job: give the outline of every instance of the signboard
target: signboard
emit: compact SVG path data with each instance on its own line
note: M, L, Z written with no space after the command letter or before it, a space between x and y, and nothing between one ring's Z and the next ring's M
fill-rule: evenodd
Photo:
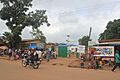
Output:
M85 53L85 46L81 45L76 45L78 46L70 46L69 49L71 52L84 53Z
M85 46L79 46L79 53L85 53Z
M96 42L90 41L88 41L88 46L92 46L96 44Z
M103 57L101 56L108 57L114 57L114 46L98 46L94 47L91 47L93 48L89 49L91 53L95 54L93 55L95 56L99 56Z

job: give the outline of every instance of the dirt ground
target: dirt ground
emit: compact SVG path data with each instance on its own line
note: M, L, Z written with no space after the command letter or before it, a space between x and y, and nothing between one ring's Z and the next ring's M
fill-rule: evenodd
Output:
M116 70L117 71L113 72L109 70L95 70L91 69L87 70L89 69L74 68L68 67L68 63L69 64L73 61L77 59L65 58L59 58L55 60L51 60L50 62L43 61L39 68L40 69L34 69L30 67L22 67L21 62L20 60L14 61L10 61L6 59L8 58L0 57L0 80L120 80L120 70L116 69Z

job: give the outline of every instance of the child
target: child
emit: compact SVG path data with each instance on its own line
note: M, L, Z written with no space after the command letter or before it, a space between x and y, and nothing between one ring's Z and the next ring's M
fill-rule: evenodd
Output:
M112 62L110 58L109 61L109 67L112 67Z
M91 69L91 61L89 61L88 64L88 69Z
M102 66L103 64L101 59L99 62L99 68L102 69Z

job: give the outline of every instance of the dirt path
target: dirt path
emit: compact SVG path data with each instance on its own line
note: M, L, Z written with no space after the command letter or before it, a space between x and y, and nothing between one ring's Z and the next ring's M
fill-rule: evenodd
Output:
M91 70L76 68L70 68L66 66L64 62L63 63L65 65L52 65L53 62L58 63L58 60L60 64L61 62L62 64L62 59L56 60L51 61L47 63L48 62L43 62L40 67L39 69L33 69L30 67L25 67L27 68L22 67L20 61L11 61L0 59L0 80L120 80L120 70L115 71L117 72L112 72L108 70ZM67 61L68 60L63 60L63 61Z

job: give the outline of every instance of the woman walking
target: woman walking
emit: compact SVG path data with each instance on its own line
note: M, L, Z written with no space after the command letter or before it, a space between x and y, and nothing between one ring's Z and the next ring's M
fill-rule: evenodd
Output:
M120 68L120 55L118 50L116 50L115 55L115 64L112 70L113 71L119 66Z

